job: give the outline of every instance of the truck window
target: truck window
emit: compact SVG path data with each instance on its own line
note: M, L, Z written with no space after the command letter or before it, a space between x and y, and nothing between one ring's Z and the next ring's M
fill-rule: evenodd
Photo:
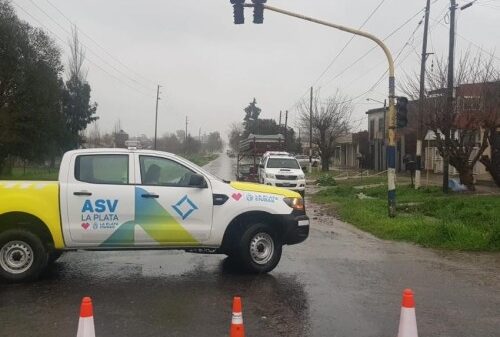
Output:
M279 168L296 169L300 169L300 167L296 159L284 158L269 158L267 162L267 168Z
M143 185L149 185L170 186L185 187L189 185L190 178L193 173L193 171L178 163L170 159L150 156L140 156L140 161L141 179Z
M128 161L130 156L126 155L97 154L95 155L80 155L76 158L75 167L75 179L82 182L97 184L111 184L124 185L129 183L129 174L128 170L129 166Z

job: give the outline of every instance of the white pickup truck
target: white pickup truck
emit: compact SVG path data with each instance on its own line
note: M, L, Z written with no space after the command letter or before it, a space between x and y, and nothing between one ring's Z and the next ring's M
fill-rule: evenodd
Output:
M87 149L67 152L62 159L58 182L28 181L0 181L0 278L9 281L23 281L37 278L47 265L55 260L66 250L175 249L197 252L222 253L235 259L250 272L262 273L274 270L280 259L283 245L300 243L307 238L309 231L309 220L305 213L304 202L299 193L275 187L248 183L223 181L196 165L176 155L157 151L125 149Z

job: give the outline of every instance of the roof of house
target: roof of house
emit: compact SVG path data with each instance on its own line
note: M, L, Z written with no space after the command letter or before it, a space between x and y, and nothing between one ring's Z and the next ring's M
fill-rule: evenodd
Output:
M367 111L366 110L366 114L371 114L383 112L388 108L383 107L381 108L379 108L371 109Z

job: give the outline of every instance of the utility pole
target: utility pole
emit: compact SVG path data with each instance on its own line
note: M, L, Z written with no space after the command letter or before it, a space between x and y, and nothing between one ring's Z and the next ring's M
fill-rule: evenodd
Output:
M186 116L185 119L185 142L187 141L188 133L188 116Z
M449 44L448 70L447 91L447 110L448 118L452 119L453 111L453 102L454 80L454 60L455 38L455 12L457 7L456 0L450 0L451 4L450 9L450 21ZM450 134L451 130L443 130L445 142L445 151L443 159L443 184L442 188L444 193L448 193L449 191L448 185L449 177L449 163L448 146L450 141L450 137L454 137Z
M160 92L159 93L160 87L160 85L157 85L157 89L156 104L155 122L155 126L154 143L154 150L158 149L157 148L157 130L158 112L158 101L160 100L159 96Z
M309 119L309 173L313 172L312 171L312 130L313 110L313 87L311 87L310 90L310 94Z
M279 120L279 129L281 129L282 117L282 112L280 109Z
M285 128L285 148L288 149L287 144L288 144L287 141L288 132L287 127L288 123L287 125L288 119L288 110L286 110L285 115L285 122L284 126Z
M427 0L426 7L424 29L423 44L422 48L421 63L420 82L419 105L417 116L417 132L416 155L415 187L415 189L419 189L421 185L421 165L422 143L422 135L424 107L425 91L425 78L427 54L427 46L428 28L430 12L430 0Z

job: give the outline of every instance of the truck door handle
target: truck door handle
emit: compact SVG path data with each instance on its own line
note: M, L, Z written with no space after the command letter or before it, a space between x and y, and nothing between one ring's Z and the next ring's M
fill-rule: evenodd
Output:
M91 196L92 194L91 192L85 191L79 191L72 193L76 196Z
M142 194L141 196L144 198L159 198L159 195L155 194Z

